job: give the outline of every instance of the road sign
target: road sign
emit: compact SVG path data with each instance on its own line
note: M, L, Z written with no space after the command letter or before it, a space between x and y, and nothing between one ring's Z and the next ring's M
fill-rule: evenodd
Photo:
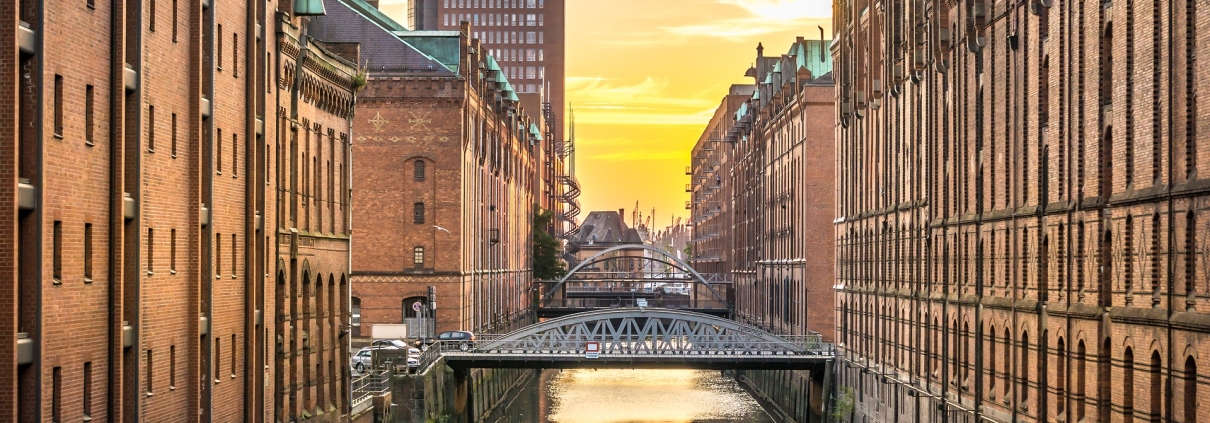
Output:
M418 312L422 310L422 304L418 301L413 303L412 308L414 311Z
M642 298L640 298L636 300L636 303L638 307L647 307L647 300Z
M585 358L591 359L595 359L599 358L600 346L599 342L587 342L585 345Z

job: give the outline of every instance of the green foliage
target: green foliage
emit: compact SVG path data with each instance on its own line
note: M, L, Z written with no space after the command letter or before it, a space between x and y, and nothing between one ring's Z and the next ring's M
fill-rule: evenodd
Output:
M553 215L551 211L535 207L533 222L533 278L543 280L550 280L559 278L566 273L565 264L559 259L560 242L552 236L548 230L552 227Z
M849 416L852 412L854 408L854 395L851 388L847 386L840 386L835 396L835 402L832 416L834 421L841 422L847 422Z

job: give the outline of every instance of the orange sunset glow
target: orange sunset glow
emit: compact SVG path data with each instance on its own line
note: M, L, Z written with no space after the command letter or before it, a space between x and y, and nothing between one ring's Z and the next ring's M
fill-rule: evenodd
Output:
M730 84L752 82L742 74L754 61L756 44L763 43L769 56L783 54L797 35L817 40L820 25L829 39L831 4L825 0L567 0L567 106L575 111L578 177L584 193L580 199L586 217L588 211L626 209L628 224L636 200L644 217L656 208L655 230L670 224L675 216L687 216L684 167L689 165L690 151ZM407 0L384 0L379 7L401 23L407 20Z
M605 1L569 0L567 7L567 98L576 115L577 171L584 193L580 200L585 211L626 208L628 224L636 199L644 216L656 208L655 230L670 224L673 216L686 216L684 185L690 182L683 169L690 164L690 151L731 84L753 82L742 76L755 59L757 42L764 43L767 55L783 55L797 35L817 40L821 24L830 39L831 2L824 0L627 0Z

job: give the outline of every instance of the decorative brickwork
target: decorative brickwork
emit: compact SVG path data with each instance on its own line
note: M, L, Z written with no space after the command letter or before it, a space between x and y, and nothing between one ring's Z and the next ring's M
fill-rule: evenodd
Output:
M1145 421L1210 421L1210 414L1192 405L1207 397L1205 370L1198 374L1198 362L1210 357L1210 274L1204 271L1210 227L1203 227L1210 204L1210 182L1197 167L1205 161L1205 116L1197 116L1196 92L1210 89L1210 77L1191 68L1210 48L1195 41L1210 21L1196 14L1197 1L1121 0L1086 2L869 3L863 0L836 4L834 56L836 67L838 197L835 233L837 261L837 337L847 353L838 380L856 391L854 418L881 421Z

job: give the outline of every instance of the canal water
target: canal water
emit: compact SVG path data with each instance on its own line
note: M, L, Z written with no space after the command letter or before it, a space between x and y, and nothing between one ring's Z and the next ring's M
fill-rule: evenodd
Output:
M756 401L733 380L717 371L691 370L604 370L577 369L573 370L546 370L530 380L484 421L492 423L717 423L723 422L760 423L773 422Z

